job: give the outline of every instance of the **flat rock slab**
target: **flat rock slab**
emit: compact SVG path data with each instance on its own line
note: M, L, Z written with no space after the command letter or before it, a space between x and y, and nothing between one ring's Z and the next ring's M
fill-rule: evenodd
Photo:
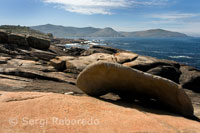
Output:
M61 73L63 72L44 72L36 70L27 69L23 68L0 68L0 74L9 75L17 76L31 79L38 79L54 81L70 83L71 84L75 84L75 79L70 76L67 74Z
M179 66L180 65L176 62L167 60L160 60L152 57L144 56L138 56L135 60L128 62L127 62L122 65L126 66L136 69L140 70L145 72L151 69L156 67L165 65L166 66L172 66L178 68Z
M73 71L73 73L78 73L77 74L79 73L88 66L88 65L98 61L105 61L112 62L116 62L115 59L115 57L113 55L101 53L97 53L93 54L89 56L83 56L76 59L71 60L69 57L69 60L66 61L66 71L69 72ZM74 71L75 69L75 72Z
M135 60L138 56L138 54L125 52L119 52L121 53L116 53L115 56L117 62L121 64L126 63L124 62L129 62Z
M12 59L10 57L6 57L0 56L0 64L6 64L9 59Z
M9 34L8 37L8 43L12 44L16 44L20 46L28 46L28 43L25 36L24 35L16 34Z
M74 92L74 94L83 95L85 95L81 90L74 85L64 82L60 82L44 80L36 79L30 79L16 76L6 75L0 74L0 91L20 92L48 92L61 93L63 94L69 92ZM59 75L59 74L60 73L56 74ZM72 82L74 82L75 81L71 81ZM68 81L69 82L70 82L70 80ZM62 78L61 76L60 78ZM66 81L66 78L65 79Z
M11 59L7 61L7 67L9 68L13 67L11 68L18 68L25 69L36 70L46 72L52 72L56 71L53 66L49 66L45 64L43 64L39 62L31 60L15 59Z
M62 133L66 132L75 133L79 132L90 133L113 133L120 132L118 133L135 132L147 132L145 133L160 132L162 133L169 132L173 133L182 132L188 133L186 132L198 133L200 130L200 123L195 121L189 120L185 118L178 116L173 116L168 114L164 112L155 113L155 110L147 111L142 107L132 104L127 107L122 106L108 102L103 101L95 98L84 96L76 96L48 93L24 92L0 92L0 133L33 132L38 133L43 132L51 132Z
M77 82L77 86L87 94L93 96L100 96L106 94L110 92L114 92L125 97L140 99L140 98L155 99L164 103L174 111L183 115L189 117L193 116L193 107L191 102L189 98L185 93L183 89L177 84L167 79L157 76L156 76L136 70L129 67L125 67L121 65L112 63L104 62L98 62L88 66L86 69L82 71L78 77Z

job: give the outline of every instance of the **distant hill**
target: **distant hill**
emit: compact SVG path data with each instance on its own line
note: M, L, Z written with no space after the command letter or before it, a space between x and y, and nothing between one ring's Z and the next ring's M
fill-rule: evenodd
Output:
M82 28L70 27L59 26L49 24L45 25L35 26L31 27L32 29L40 31L46 33L52 33L54 36L63 38L68 37L121 37L122 35L116 31L111 28L106 28L104 29L89 27Z
M54 36L63 38L68 37L85 37L100 30L101 29L89 27L82 28L70 27L59 26L55 25L48 24L46 25L35 26L31 27L32 29L40 31L46 33L52 33Z
M124 36L120 34L120 33L116 31L111 28L103 28L105 29L101 29L96 32L95 32L89 36L96 37L124 37Z
M120 32L121 34L127 37L142 37L157 38L163 38L178 37L188 37L187 35L182 33L176 32L167 31L162 29L154 29L150 30L143 31L131 32Z
M56 26L58 25L46 24L48 25L33 26L32 29L37 30L41 32L47 33L51 33L56 37L64 38L69 37L134 37L153 38L159 38L182 37L188 37L188 36L182 33L177 32L173 32L160 29L155 29L143 31L131 32L118 32L113 29L108 27L103 29L90 27L80 28L72 27Z

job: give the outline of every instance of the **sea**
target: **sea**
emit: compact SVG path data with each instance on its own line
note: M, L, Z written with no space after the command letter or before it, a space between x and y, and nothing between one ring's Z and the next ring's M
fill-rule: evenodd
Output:
M124 38L83 38L93 42L95 42L91 44L96 45L102 45L112 47L129 51L142 55L149 56L161 59L165 59L177 61L177 62L195 67L199 69L200 69L200 38L164 38L160 39L156 38L126 38L122 37ZM87 46L84 46L76 44L69 44L65 47L70 47L76 45L79 47L87 48Z

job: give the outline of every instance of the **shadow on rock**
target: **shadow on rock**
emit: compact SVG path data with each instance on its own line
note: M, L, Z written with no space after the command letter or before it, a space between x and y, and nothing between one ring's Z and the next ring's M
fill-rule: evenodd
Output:
M100 100L114 104L120 106L127 108L136 109L146 114L149 113L151 113L161 115L168 115L178 117L183 117L179 115L175 113L177 112L169 108L164 104L163 103L153 99L149 100L127 100L129 101L120 98L120 97L114 94L110 93L100 97L94 97ZM200 122L200 119L194 115L190 117L185 117L191 120L197 121Z

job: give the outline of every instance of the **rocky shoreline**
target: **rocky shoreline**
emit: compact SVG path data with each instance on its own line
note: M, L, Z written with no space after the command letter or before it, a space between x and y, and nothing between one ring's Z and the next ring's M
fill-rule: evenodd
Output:
M184 132L198 132L200 128L199 122L187 119L167 111L165 107L159 105L154 103L131 103L121 100L119 96L115 94L108 94L97 99L89 97L76 86L77 75L90 64L99 61L104 61L119 64L148 73L169 79L182 86L192 102L196 119L200 118L200 70L189 66L183 65L173 61L156 59L151 57L143 56L133 53L121 50L103 46L92 46L88 49L84 49L73 47L64 51L63 48L56 46L55 40L51 45L50 38L44 38L40 36L32 35L23 35L8 33L4 31L0 31L0 107L0 126L1 124L0 132L30 131L34 132L49 131L73 131L71 132L82 131L89 132L101 130L101 132L106 131L128 131L132 130L135 132L155 132L170 131L175 132L179 131ZM51 117L55 115L57 117L62 117L65 113L66 108L70 110L68 113L71 118L78 116L85 118L92 115L101 121L99 125L87 126L77 126L71 129L69 126L53 125L49 125L41 129L38 124L36 127L28 125L10 125L8 121L9 117L20 118L25 116L33 118L44 117ZM108 110L112 111L113 118L110 113L103 112ZM127 125L122 124L118 121L125 121ZM130 126L132 122L135 124L134 128ZM180 122L177 124L173 121ZM60 41L57 38L57 43ZM116 115L118 118L114 119ZM91 129L83 128L87 127ZM105 122L110 121L111 123Z

